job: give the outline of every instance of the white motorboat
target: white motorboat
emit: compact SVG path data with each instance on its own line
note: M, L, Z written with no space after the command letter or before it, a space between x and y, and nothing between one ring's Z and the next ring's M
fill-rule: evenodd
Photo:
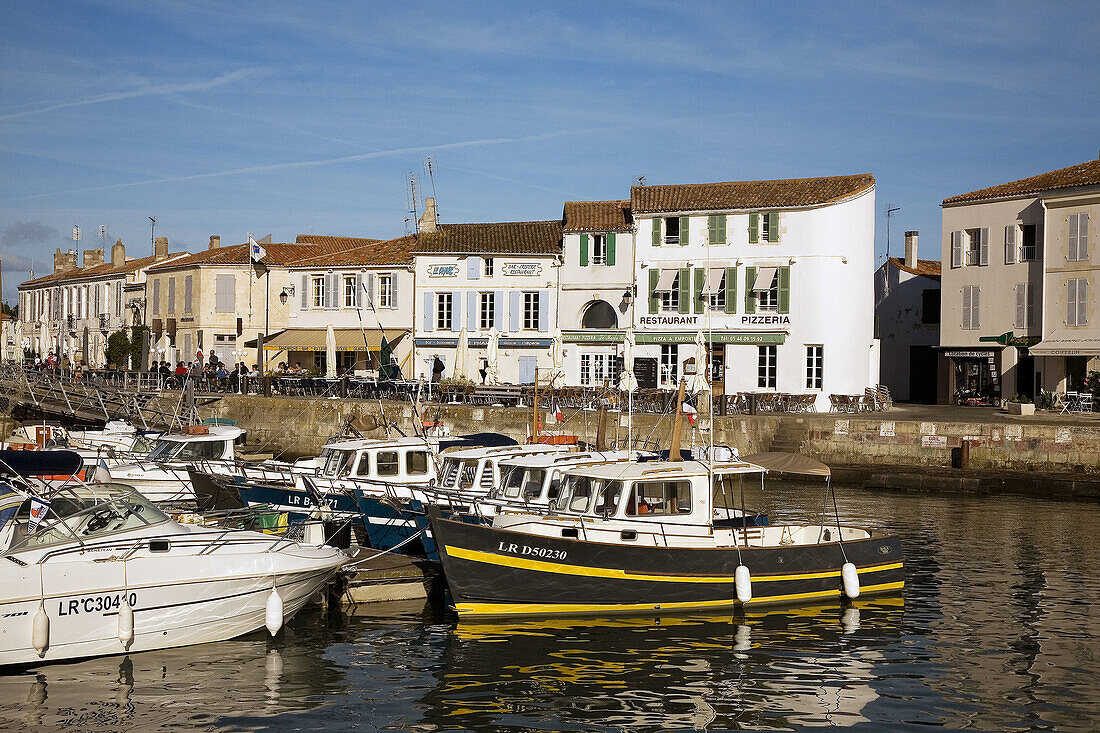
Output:
M7 495L9 511L0 515L0 560L0 665L27 665L93 656L119 654L225 640L266 627L274 635L340 568L349 557L335 547L303 545L280 537L255 532L177 524L137 491L119 484L89 485L59 490L49 496L48 509L36 524L31 517L32 507L40 513L44 497L0 482L0 501ZM10 517L15 492L20 508Z
M244 441L245 431L239 427L224 425L203 425L190 428L181 433L166 433L159 436L147 458L136 462L102 466L95 477L105 482L120 482L134 487L152 501L159 504L174 503L194 504L195 496L188 468L199 462L233 461L235 457L235 444Z

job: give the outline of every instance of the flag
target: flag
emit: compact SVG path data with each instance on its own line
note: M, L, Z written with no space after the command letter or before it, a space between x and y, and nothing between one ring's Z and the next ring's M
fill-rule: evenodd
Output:
M23 496L8 484L4 483L0 483L0 532L6 526L7 522L11 520L15 515L24 500Z
M30 511L29 533L33 533L37 528L40 523L44 520L48 512L50 506L49 502L44 501L36 497L31 496Z
M254 263L260 263L267 255L266 250L249 235L248 244L249 242L250 260Z
M198 351L197 349L195 361L201 364L204 360L204 356L203 352L200 348Z
M324 503L324 497L310 478L304 475L300 477L304 488L311 500L315 505L320 506Z
M690 424L694 426L698 415L696 408L689 403L685 402L682 407L683 414L687 415Z
M554 417L556 422L560 422L564 421L564 414L561 408L560 404L556 399L551 402L551 413Z

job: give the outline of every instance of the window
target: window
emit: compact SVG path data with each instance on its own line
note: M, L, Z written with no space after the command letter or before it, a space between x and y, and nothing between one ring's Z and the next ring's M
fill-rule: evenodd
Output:
M395 308L393 293L393 276L389 274L382 274L378 276L378 306L381 308Z
M777 385L777 346L773 344L771 345L762 345L758 346L758 387L766 389L775 389Z
M962 288L962 330L974 330L980 328L979 309L979 296L980 290L978 286L969 285Z
M769 215L765 215L761 217L760 226L760 237L762 241L770 241L770 237L772 226Z
M607 264L607 236L604 234L592 234L592 246L590 264L595 265L602 265Z
M967 261L967 266L976 266L981 264L981 245L982 241L980 229L968 229L966 235L968 240Z
M672 278L668 290L660 290L661 310L665 312L679 312L679 296L680 286L679 282L680 278L679 271L672 271L676 273Z
M1033 286L1027 283L1021 283L1016 286L1016 314L1014 327L1023 329L1032 328L1036 326L1035 306L1034 301L1035 291Z
M674 344L666 344L661 346L660 366L661 364L660 382L662 386L676 386L679 380L678 369L678 345Z
M376 458L376 471L378 476L395 476L399 474L400 467L400 463L397 451L378 451Z
M749 214L749 243L760 243L765 242L774 243L779 241L779 212L755 212Z
M452 330L452 293L448 292L437 293L436 306L436 328L442 330Z
M1021 241L1020 260L1034 260L1038 259L1038 255L1036 243L1036 235L1037 227L1033 224L1020 226Z
M483 273L485 277L489 277L493 276L494 272L494 259L491 257L485 257L483 261L484 272Z
M664 231L663 244L676 245L680 244L680 217L668 217L663 219L664 225Z
M1078 213L1068 215L1068 251L1067 260L1072 261L1088 260L1088 213Z
M940 323L940 290L936 289L926 289L922 291L922 301L921 322L924 324L935 325Z
M1087 324L1087 298L1088 282L1086 278L1076 278L1067 280L1067 315L1066 324L1070 326L1082 326Z
M495 322L495 294L492 292L482 292L479 298L479 322L481 330L488 330L497 326Z
M769 311L774 312L778 310L779 300L778 296L779 286L779 275L778 268L761 268L760 272L765 274L766 278L768 273L764 271L771 269L771 279L769 283L763 283L758 279L754 288L761 288L756 290L757 302L757 309L760 311ZM762 289L765 284L767 285L767 289Z
M581 324L582 329L613 329L618 327L618 320L615 309L610 303L601 300L592 302L586 306L582 315Z
M356 276L343 276L343 305L347 308L352 308L356 307Z
M523 292L523 330L535 330L539 329L540 296L539 292Z
M727 274L724 269L712 269L707 274L706 289L710 291L706 298L707 307L712 311L721 312L726 312L726 286L725 279Z
M588 387L602 387L606 385L614 386L618 383L620 368L620 363L618 357L608 354L580 354L580 371L581 385Z
M406 475L426 475L428 472L428 455L426 451L409 451L406 455Z
M823 345L808 345L806 348L806 389L818 390L822 389L823 379Z
M324 308L326 303L325 282L324 276L320 275L314 275L311 279L312 304L313 308Z
M630 499L625 509L626 515L649 514L682 514L691 512L691 502L690 481L655 481L653 482L639 482L634 484Z

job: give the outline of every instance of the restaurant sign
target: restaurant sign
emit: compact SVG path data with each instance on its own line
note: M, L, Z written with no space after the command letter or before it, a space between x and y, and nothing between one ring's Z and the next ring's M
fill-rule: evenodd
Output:
M428 266L427 271L428 276L433 278L438 277L456 277L459 272L459 266L456 264L436 264Z
M787 335L783 333L737 332L727 332L704 333L707 342L739 345L784 344ZM636 334L636 342L640 344L677 344L694 342L697 332L644 332Z
M511 262L509 263L504 263L501 268L502 276L536 277L542 275L542 263L538 262Z

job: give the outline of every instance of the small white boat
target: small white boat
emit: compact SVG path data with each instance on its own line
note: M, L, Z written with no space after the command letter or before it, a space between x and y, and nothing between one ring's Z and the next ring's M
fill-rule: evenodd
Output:
M184 433L167 433L160 435L146 459L134 462L103 466L97 473L96 478L105 482L118 482L134 487L151 501L160 504L194 504L195 496L188 468L200 462L232 461L235 457L235 444L244 440L246 431L238 427L224 425L194 426Z
M133 488L115 484L82 486L53 492L43 517L35 524L31 518L32 507L41 512L43 498L0 482L0 509L6 496L9 512L0 529L0 665L21 665L166 648L225 640L266 627L274 635L340 568L349 557L336 548L301 544L279 537L254 532L177 524Z

